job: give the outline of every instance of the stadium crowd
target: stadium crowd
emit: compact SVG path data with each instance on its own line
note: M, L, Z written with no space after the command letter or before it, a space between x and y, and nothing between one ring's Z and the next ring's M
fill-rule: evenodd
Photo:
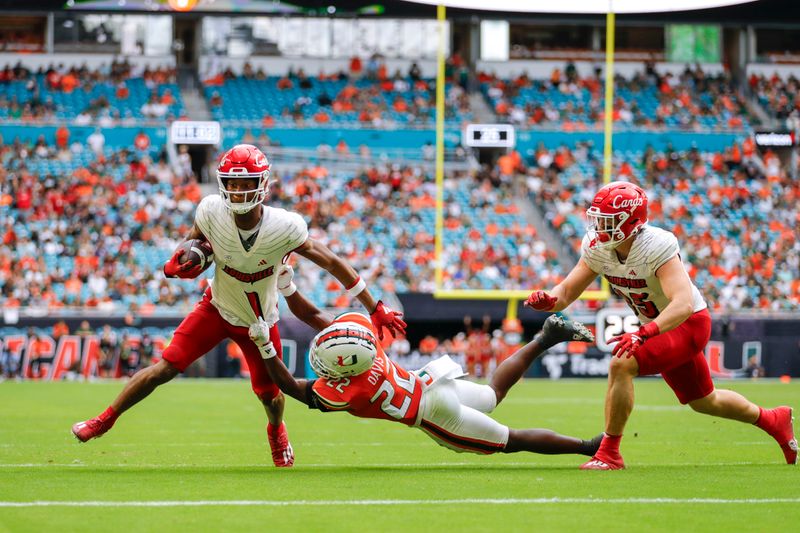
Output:
M800 112L800 82L796 77L791 75L784 79L776 73L771 76L752 74L749 79L750 88L754 92L762 106L769 110L773 115L780 119L785 119Z
M192 173L179 174L151 147L113 150L100 144L94 150L85 150L80 143L48 145L42 137L35 143L14 142L0 146L0 208L5 215L0 252L0 285L5 306L47 307L80 306L111 310L135 306L141 314L151 313L158 307L189 308L206 276L197 282L164 279L159 269L186 232L202 193ZM311 232L347 258L384 292L433 291L433 229L435 186L432 178L416 166L365 167L360 173L331 173L321 165L284 177L271 202L299 212L308 219ZM536 238L536 232L518 212L509 177L492 168L480 172L448 175L446 181L448 210L445 220L445 280L447 288L522 288L532 280L551 283L560 275L555 256ZM340 287L317 269L299 268L301 284L323 304L344 308L349 302Z
M94 124L103 127L134 125L149 121L180 118L184 113L177 82L175 68L161 68L137 67L125 61L114 61L95 70L82 66L53 65L33 71L18 63L13 66L7 65L0 72L0 118L25 123L44 123L66 120L77 126Z
M412 65L406 75L398 71L390 75L384 62L363 74L361 67L355 68L351 61L350 70L327 74L320 72L316 76L307 74L302 68L290 69L285 76L269 76L245 62L241 75L236 75L228 68L205 80L205 93L215 119L259 121L265 129L276 125L291 126L322 126L356 124L378 127L393 127L431 124L435 115L435 81L421 77L418 67ZM466 121L471 118L468 95L459 84L447 84L445 113L447 120Z
M311 234L345 257L366 279L386 292L432 292L434 288L434 250L435 184L433 178L418 167L394 165L366 168L357 174L331 173L319 166L309 168L285 179L274 196L279 205L297 210L308 219ZM448 173L445 179L444 252L444 289L480 289L523 288L532 283L556 283L562 274L554 255L537 236L535 228L526 222L514 200L512 174L502 175L499 169L485 168L479 172ZM332 307L344 307L350 302L339 286L315 268L305 269L301 263L298 269L298 286Z
M164 307L189 309L209 274L196 281L165 280L160 267L188 229L202 190L188 169L176 172L153 147L87 150L78 143L48 145L43 138L34 143L14 142L0 145L0 210L3 214L0 254L0 291L4 307L56 308L75 305L114 311L134 307L143 315ZM798 186L774 152L760 155L749 140L720 152L676 151L629 153L618 157L614 175L641 183L651 195L651 222L678 234L691 275L715 310L762 309L796 309L800 303L800 246L795 238L799 221ZM527 163L509 154L493 168L447 174L445 181L444 248L444 289L523 289L556 284L564 274L555 255L526 220L515 200L515 185L524 180L532 200L544 209L551 224L576 248L584 231L583 212L602 173L600 154L587 144L549 150L540 145ZM434 290L435 184L421 167L386 164L352 172L332 171L318 164L281 178L271 203L297 211L308 219L311 234L345 256L380 293ZM298 285L319 303L342 308L350 303L341 287L316 268L306 268L298 258Z
M643 71L628 79L618 75L615 79L615 93L613 119L623 125L656 129L675 128L686 130L728 129L740 130L751 120L743 98L727 75L710 76L698 66L693 68L687 67L679 76L671 73L659 74L652 64L645 64ZM592 75L580 77L573 63L567 63L563 71L557 68L553 70L549 80L534 80L523 74L513 79L500 79L494 74L483 72L478 75L482 90L492 108L499 117L521 126L556 126L565 131L576 131L601 128L604 120L604 77L599 67Z
M160 272L160 265L187 231L195 208L202 195L194 176L176 174L163 157L153 160L149 151L103 148L97 153L86 149L79 142L67 147L50 146L41 138L34 144L18 142L0 145L0 211L4 216L0 254L0 286L4 308L18 306L50 309L66 306L85 306L110 311L136 307L145 314L153 311L155 306L189 306L197 294L197 282L167 281Z

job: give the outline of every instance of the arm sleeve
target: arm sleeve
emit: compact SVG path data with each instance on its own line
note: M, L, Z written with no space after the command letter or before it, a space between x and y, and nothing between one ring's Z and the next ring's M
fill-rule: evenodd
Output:
M679 253L679 245L677 239L674 234L668 232L664 232L663 237L659 239L657 244L651 254L649 262L653 273L654 273L664 264Z
M305 390L305 395L306 403L309 409L316 409L320 411L325 412L330 410L324 406L317 395L314 391L314 385L317 380L310 380L306 383Z
M338 411L347 410L349 406L349 402L337 395L336 390L330 387L325 387L326 379L316 379L309 390L313 396L313 402L322 407L312 407L309 403L310 408L316 408L322 411Z

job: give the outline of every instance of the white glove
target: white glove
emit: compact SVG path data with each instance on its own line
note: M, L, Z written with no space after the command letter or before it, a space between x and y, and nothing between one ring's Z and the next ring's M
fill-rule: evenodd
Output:
M277 353L272 342L270 341L269 326L267 322L263 318L259 318L258 321L250 325L248 332L250 338L258 348L263 359L269 359L275 357Z
M287 264L280 267L277 277L277 288L284 297L289 297L297 291L297 287L293 282L293 276L294 274L292 266Z

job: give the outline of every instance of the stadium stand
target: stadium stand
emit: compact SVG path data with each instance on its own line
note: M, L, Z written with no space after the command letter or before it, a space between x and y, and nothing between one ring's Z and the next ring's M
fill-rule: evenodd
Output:
M7 65L0 72L0 116L3 120L27 123L61 121L67 120L76 125L96 124L103 127L119 125L133 125L179 118L184 112L179 89L175 81L175 69L163 68L153 69L145 68L135 73L128 62L113 62L106 68L91 70L84 66L65 66L61 64L33 72L20 63L13 66Z
M240 77L227 70L206 81L204 91L215 120L261 122L264 127L294 125L325 127L364 125L379 127L431 126L435 118L435 84L433 80L404 76L398 71L394 76L381 79L353 78L346 74L307 76L301 68L282 77L268 76L245 65L244 73ZM472 118L467 95L459 85L447 84L446 120L459 124Z
M158 271L177 243L188 230L188 224L201 193L194 177L177 177L162 158L155 164L148 152L138 153L106 147L100 155L86 150L78 152L48 146L43 139L33 145L19 142L3 145L0 151L2 156L0 210L4 215L0 276L0 288L5 306L25 306L48 309L66 306L91 307L109 311L121 311L135 305L143 314L151 313L157 305L187 307L196 299L197 282L167 282Z
M726 75L709 76L699 67L687 68L679 76L669 73L659 74L652 65L646 65L642 72L627 79L617 75L615 83L614 120L621 125L660 129L703 130L740 130L753 120L744 105L744 98ZM480 73L481 90L498 117L522 126L539 126L556 125L566 130L584 130L602 127L604 116L604 85L602 73L599 69L591 76L580 77L573 64L567 63L564 70L554 69L549 79L530 79L525 73L513 79L500 79L489 73Z
M777 118L784 119L800 112L800 82L795 76L789 75L785 80L776 73L768 77L763 74L752 73L749 79L750 87L756 95L761 105Z
M153 146L144 151L105 147L99 156L91 150L52 146L42 138L35 143L14 142L2 146L0 210L5 214L0 285L5 305L56 308L64 306L123 310L135 305L144 315L165 307L190 308L205 281L165 281L159 268L185 233L201 193L195 178L177 176ZM617 153L616 176L641 182L651 193L652 222L679 234L690 273L717 311L748 307L777 310L800 306L800 251L793 236L799 217L796 200L800 191L774 153L758 154L749 140L720 152L682 151L629 151ZM582 214L601 173L601 154L586 143L552 149L539 146L525 170L522 161L503 162L492 169L448 174L445 181L445 289L521 288L553 285L564 275L556 257L524 217L514 199L514 183L525 178L532 201L544 210L550 223L577 249L586 224ZM422 167L397 165L369 166L358 172L332 171L320 164L283 177L272 203L302 212L314 235L342 254L377 288L377 292L433 292L433 238L435 189L433 179ZM349 304L340 287L317 268L298 267L299 285L318 301L336 308Z
M66 306L125 309L133 305L146 314L161 306L187 308L198 295L198 283L164 279L159 269L187 230L201 191L193 177L178 177L155 151L140 153L106 147L100 156L87 149L77 153L47 145L42 138L35 144L15 143L3 146L2 209L7 215L3 236L3 274L0 285L7 304L52 308ZM309 219L313 234L340 251L384 292L432 291L433 237L435 188L432 177L417 166L370 167L359 173L330 173L319 165L291 175L275 193L274 203L301 212ZM514 202L509 174L490 171L477 174L447 175L446 257L447 288L500 288L512 283L519 288L532 281L554 282L560 273L553 254L536 238L535 229L524 220ZM304 269L305 289L320 301L339 308L347 305L340 288L316 268Z
M434 288L434 248L435 186L432 176L413 166L394 165L368 168L356 174L329 173L320 166L297 173L283 183L277 197L280 205L302 212L309 221L312 234L346 257L364 277L385 292L432 292ZM448 173L445 182L445 288L521 288L531 282L552 283L561 275L555 256L536 236L536 231L520 213L514 199L511 175L503 176L493 169L475 173ZM307 269L300 266L298 286L332 307L345 307L349 302L338 284L329 280L316 268Z

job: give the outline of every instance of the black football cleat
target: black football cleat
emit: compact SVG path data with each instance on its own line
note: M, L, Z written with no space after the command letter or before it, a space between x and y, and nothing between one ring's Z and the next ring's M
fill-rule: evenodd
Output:
M551 315L545 322L543 327L538 336L543 349L549 348L563 342L573 341L584 342L594 342L594 336L584 324L580 322L569 320L557 315Z

